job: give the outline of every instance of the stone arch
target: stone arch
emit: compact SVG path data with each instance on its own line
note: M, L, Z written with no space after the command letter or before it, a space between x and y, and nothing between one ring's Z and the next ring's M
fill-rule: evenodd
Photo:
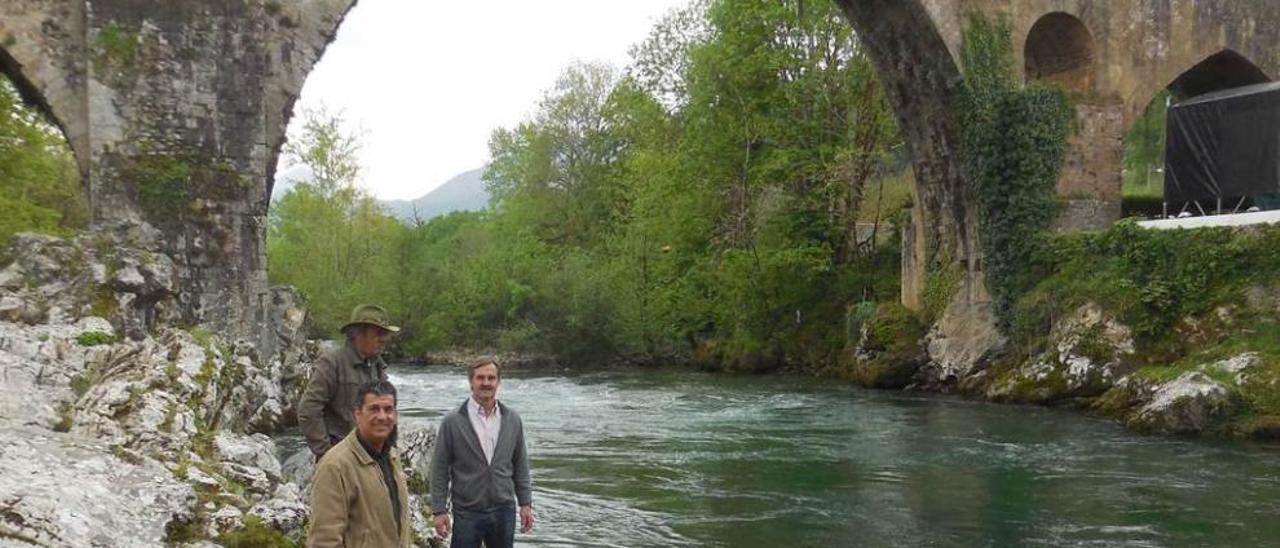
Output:
M1079 18L1064 12L1052 12L1037 19L1028 32L1023 51L1025 76L1027 81L1042 80L1057 84L1070 91L1087 92L1094 89L1095 55L1092 34Z
M1168 88L1176 101L1215 91L1271 81L1257 65L1238 53L1230 49L1224 49L1206 58L1182 73L1169 84Z
M1232 48L1222 48L1192 58L1181 64L1171 66L1159 71L1157 77L1143 82L1126 101L1125 126L1126 131L1150 102L1161 90L1170 89L1174 102L1201 94L1234 87L1271 81L1270 77L1260 65Z
M83 76L85 64L85 50L83 40L83 18L86 3L73 0L47 0L39 3L8 2L0 4L0 70L17 88L24 102L44 114L49 121L58 128L69 145L79 167L84 184L89 184L88 172L90 163L89 128Z

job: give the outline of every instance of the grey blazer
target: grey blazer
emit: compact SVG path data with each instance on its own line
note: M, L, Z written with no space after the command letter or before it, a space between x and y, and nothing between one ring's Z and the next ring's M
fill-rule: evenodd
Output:
M530 474L522 422L518 412L499 402L501 425L491 464L486 461L479 440L468 415L467 400L458 409L445 416L440 425L430 469L431 506L433 514L442 514L449 510L449 498L451 494L453 508L464 510L483 510L516 503L522 506L531 504Z

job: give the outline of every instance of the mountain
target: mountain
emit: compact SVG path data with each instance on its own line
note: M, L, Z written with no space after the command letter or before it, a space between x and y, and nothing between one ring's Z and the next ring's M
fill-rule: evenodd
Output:
M304 164L297 164L287 169L277 172L273 185L271 195L271 201L274 202L288 192L297 182L304 181L309 181L314 178L314 174L310 167Z
M484 167L458 174L430 192L413 200L400 200L382 201L383 208L390 214L406 222L414 222L415 216L423 221L455 211L476 211L487 207L489 196L482 179Z

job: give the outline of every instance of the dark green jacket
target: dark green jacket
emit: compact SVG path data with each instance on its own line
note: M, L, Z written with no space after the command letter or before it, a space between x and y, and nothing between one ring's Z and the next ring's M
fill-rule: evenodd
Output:
M385 362L379 356L367 360L361 359L350 341L328 353L316 362L298 409L298 419L301 430L312 452L318 457L353 430L354 426L353 413L359 388L370 381L387 379Z

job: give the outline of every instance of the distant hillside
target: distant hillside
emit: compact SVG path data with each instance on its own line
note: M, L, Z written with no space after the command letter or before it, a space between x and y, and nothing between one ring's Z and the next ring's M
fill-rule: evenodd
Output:
M271 194L271 199L273 202L281 197L294 187L297 182L306 181L310 181L314 176L313 171L307 166L303 164L297 164L287 169L277 172Z
M472 211L484 209L488 203L489 197L482 180L483 168L478 168L457 175L423 196L413 200L404 200L382 201L384 208L389 214L407 222L412 222L416 218L426 220L455 211Z

